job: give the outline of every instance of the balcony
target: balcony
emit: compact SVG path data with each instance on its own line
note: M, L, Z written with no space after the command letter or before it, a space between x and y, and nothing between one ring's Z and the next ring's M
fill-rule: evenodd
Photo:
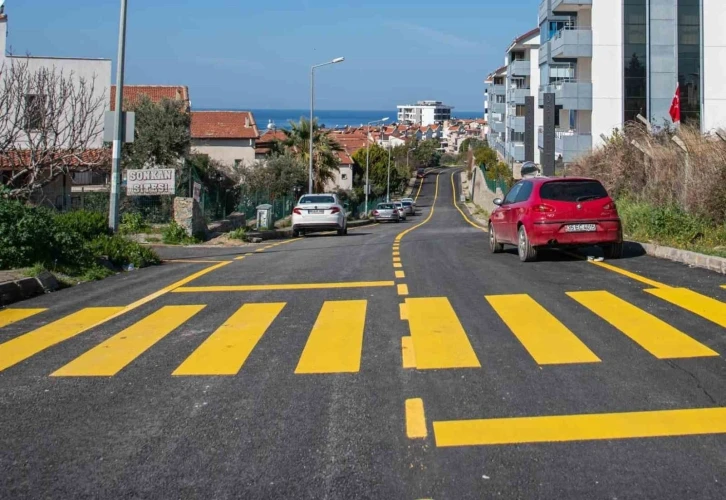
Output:
M525 105L525 97L530 96L531 94L531 89L527 88L510 88L507 94L507 102L511 104L516 104Z
M519 163L524 162L525 155L525 151L524 143L520 142L510 142L507 146L507 152L506 159L513 159L514 161Z
M571 59L581 57L592 57L592 31L588 28L566 28L557 32L548 43L551 56L553 59L560 58L566 58Z
M508 69L508 76L529 76L531 72L531 60L515 60L510 63Z
M492 113L505 114L506 110L506 103L491 103L490 101L490 112Z
M490 125L491 130L496 133L504 133L506 130L506 126L505 122L501 121L495 120Z
M539 5L538 20L538 25L541 25L544 20L548 17L548 0L541 0Z
M515 132L521 133L525 132L525 116L519 116L507 115L507 127Z
M553 13L571 12L586 8L592 8L592 0L552 0L551 9Z
M588 82L572 80L561 80L563 81L554 82L547 85L540 86L539 93L539 102L544 103L543 93L555 93L556 105L568 110L593 110L592 95L592 83Z
M490 96L493 95L504 95L506 92L506 87L503 83L499 85L490 85L489 88L489 92Z
M540 67L549 61L550 42L549 41L543 43L540 47L538 54L538 60Z
M556 129L555 134L555 158L562 156L564 163L570 163L576 160L578 157L591 151L592 147L592 135L588 133L580 133L575 130ZM543 128L540 126L538 136L538 147L543 150Z

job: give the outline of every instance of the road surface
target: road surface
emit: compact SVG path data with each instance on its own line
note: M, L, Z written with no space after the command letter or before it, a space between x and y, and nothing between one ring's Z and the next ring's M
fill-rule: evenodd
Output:
M177 250L178 261L29 300L0 313L0 498L152 498L439 499L726 498L726 293L724 276L640 255L600 264L555 252L532 264L521 264L514 250L493 256L487 249L487 235L454 200L456 174L446 169L427 176L418 195L419 214L404 223L361 227L344 237L323 235L238 248Z

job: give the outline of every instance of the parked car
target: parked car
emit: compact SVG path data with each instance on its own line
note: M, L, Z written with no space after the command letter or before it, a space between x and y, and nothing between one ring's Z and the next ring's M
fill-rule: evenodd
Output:
M411 202L411 203L415 210L416 206L416 203L414 199L412 198L403 198L402 197L401 202Z
M376 222L380 222L385 221L398 223L401 218L397 209L394 203L381 203L372 211L372 215Z
M405 221L407 219L406 210L402 202L398 201L394 201L393 203L398 211L400 219Z
M616 205L600 182L594 179L582 178L557 178L538 177L523 180L513 186L504 199L495 199L496 208L489 218L490 250L494 253L502 252L504 244L517 245L520 259L524 262L536 260L538 251L543 248L560 248L592 246L596 245L601 247L606 257L612 259L622 256L623 246L622 227Z
M421 168L417 169L417 177L420 178L424 178L425 176L425 169Z
M406 211L407 215L415 215L415 208L412 201L402 201L401 203Z
M311 232L329 230L335 230L339 236L347 234L347 224L345 210L335 194L310 194L302 196L293 210L292 217L292 229L294 237Z

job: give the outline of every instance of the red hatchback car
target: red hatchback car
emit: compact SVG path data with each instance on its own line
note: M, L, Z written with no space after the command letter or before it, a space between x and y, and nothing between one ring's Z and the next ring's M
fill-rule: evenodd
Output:
M514 185L503 200L497 198L494 202L498 206L489 219L490 250L494 253L502 252L504 244L517 245L520 261L526 262L536 260L539 249L593 246L601 246L607 259L619 258L622 254L623 246L621 222L615 204L599 181L586 178L558 178L536 177L520 181Z

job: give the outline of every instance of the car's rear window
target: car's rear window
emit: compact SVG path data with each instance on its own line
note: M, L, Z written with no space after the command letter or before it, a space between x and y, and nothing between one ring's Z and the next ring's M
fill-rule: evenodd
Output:
M395 208L393 204L379 204L377 208L379 209L386 210L391 210Z
M540 189L540 198L546 200L570 202L580 202L604 198L608 196L607 192L600 182L594 181L558 181L548 182L542 185Z
M401 203L405 206L411 206L412 204L412 203L408 201L405 201Z
M335 203L334 197L330 196L305 196L300 199L300 204L326 204L326 203L330 204Z

